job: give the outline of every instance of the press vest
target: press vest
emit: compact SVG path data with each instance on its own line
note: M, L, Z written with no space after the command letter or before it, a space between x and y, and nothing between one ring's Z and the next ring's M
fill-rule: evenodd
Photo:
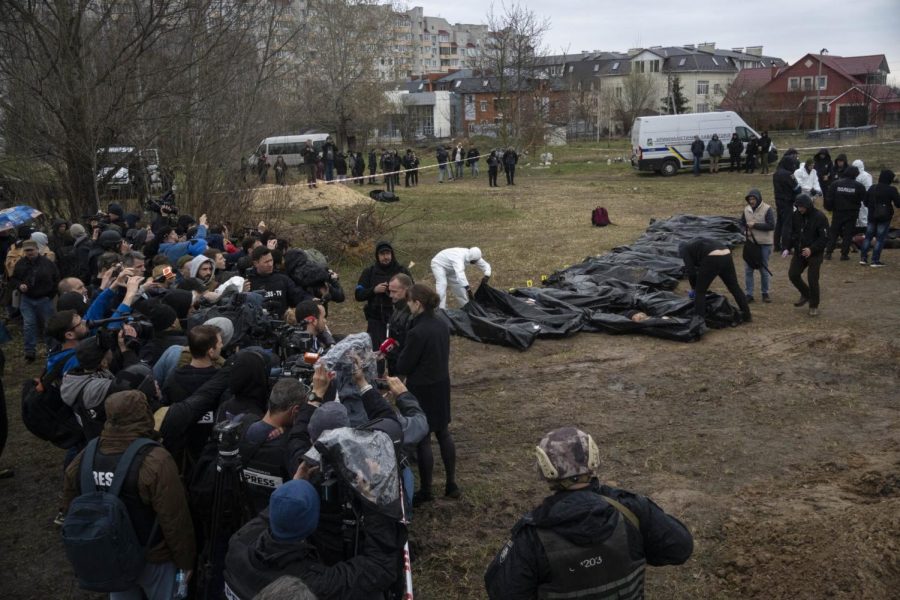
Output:
M760 202L754 211L748 203L745 207L744 212L745 220L757 223L765 223L766 215L771 208L766 202ZM755 239L757 244L764 245L773 245L774 241L774 230L763 231L756 229L752 229L752 234Z
M626 518L618 508L614 517L617 521L613 533L605 540L589 546L579 546L549 529L536 529L550 565L551 581L538 586L538 599L543 600L589 598L596 600L643 600L645 568L646 560L631 557Z

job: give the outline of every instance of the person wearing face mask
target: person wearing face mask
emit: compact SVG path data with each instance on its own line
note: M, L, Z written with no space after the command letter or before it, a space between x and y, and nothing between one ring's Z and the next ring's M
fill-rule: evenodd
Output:
M438 441L446 475L445 497L459 498L461 493L455 479L456 456L454 440L449 430L451 420L449 358L449 327L435 313L440 300L434 290L423 284L415 284L409 289L407 304L412 317L405 343L397 360L395 375L405 375L407 388L419 401L428 421L429 432L417 447L417 460L420 476L420 490L413 495L415 505L432 500L432 480L434 460L431 445L431 434L434 433Z

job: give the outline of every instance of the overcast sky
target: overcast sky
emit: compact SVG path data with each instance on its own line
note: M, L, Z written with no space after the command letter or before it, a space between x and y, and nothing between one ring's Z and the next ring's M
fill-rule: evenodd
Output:
M715 42L717 49L763 45L764 54L782 58L791 64L808 52L818 52L824 47L832 54L842 56L885 54L891 71L889 82L900 85L900 2L896 0L858 0L852 3L826 2L809 3L789 0L753 0L742 2L710 2L673 3L660 7L656 1L630 5L634 9L623 11L624 3L605 0L522 0L521 4L552 22L544 43L551 54L575 53L585 50L626 51L633 47L666 46ZM422 6L426 16L440 16L453 23L486 23L491 0L422 0L408 3L409 7ZM500 13L500 3L496 1L496 11Z

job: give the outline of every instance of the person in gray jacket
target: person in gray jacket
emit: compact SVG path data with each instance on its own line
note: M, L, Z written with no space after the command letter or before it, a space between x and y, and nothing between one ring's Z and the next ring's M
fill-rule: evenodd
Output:
M708 144L706 149L710 159L710 173L718 173L719 167L719 161L724 153L724 146L721 140L719 139L717 134L713 134L712 138Z
M745 261L744 265L745 277L745 286L747 302L751 304L754 300L754 272L757 268L760 272L761 291L763 303L771 302L769 291L770 273L768 269L768 262L771 255L774 242L775 216L774 210L762 200L762 196L759 190L751 189L745 197L746 204L741 217L741 225L747 238L746 243L755 243L760 246L762 264L756 267L752 266Z

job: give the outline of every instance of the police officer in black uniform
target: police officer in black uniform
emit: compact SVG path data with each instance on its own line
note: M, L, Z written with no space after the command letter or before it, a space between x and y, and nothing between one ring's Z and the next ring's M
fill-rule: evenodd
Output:
M565 427L549 432L536 449L539 469L554 493L513 527L511 537L496 556L484 576L489 598L507 600L541 598L617 598L622 600L643 598L645 565L659 566L684 563L693 551L692 535L681 522L667 514L648 498L599 483L595 474L599 466L599 450L591 436L573 427Z

